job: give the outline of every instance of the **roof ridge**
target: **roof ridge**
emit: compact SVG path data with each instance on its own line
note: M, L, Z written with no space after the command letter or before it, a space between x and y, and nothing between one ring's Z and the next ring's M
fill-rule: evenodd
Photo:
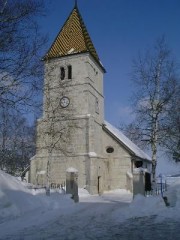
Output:
M47 52L43 58L43 60L47 58L46 57L50 51L52 47L56 41L62 31L62 30L68 21L73 12L75 8L74 6L68 17L61 28L60 29L53 42L49 48Z
M91 52L88 45L87 40L89 39L92 45L92 46L94 49L96 56L96 57L99 62L99 57L97 53L93 43L89 34L87 28L85 24L78 8L77 6L77 8L78 16L81 23L85 30L85 32L83 30L83 35L86 46L89 51L90 52ZM86 38L85 34L86 31L87 37L88 38Z

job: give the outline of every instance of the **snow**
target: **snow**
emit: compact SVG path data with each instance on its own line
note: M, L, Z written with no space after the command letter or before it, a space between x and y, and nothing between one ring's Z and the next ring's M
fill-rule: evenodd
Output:
M180 176L178 177L170 176L166 176L166 182L169 186L170 185L174 183L178 180L180 181Z
M149 218L156 216L156 221L160 222L175 221L178 223L180 219L180 179L172 183L165 195L168 199L170 206L166 208L164 201L161 196L153 196L145 197L139 194L133 199L131 193L123 189L119 189L105 192L101 195L90 195L86 189L79 189L79 203L74 203L70 196L55 190L50 196L45 196L45 189L37 189L39 190L28 189L28 184L21 181L1 171L0 172L0 239L88 239L86 236L86 231L97 236L101 236L104 234L111 234L111 229L115 229L120 224L126 224L129 219L129 227L134 219ZM106 237L98 239L112 239ZM117 229L118 233L121 230ZM70 234L69 238L66 235Z
M122 209L120 209L114 213L114 219L117 221L121 222L126 220L130 218L135 218L148 216L152 215L156 215L158 210L158 214L159 213L162 211L166 210L166 208L164 204L164 200L160 197L156 197L156 198L151 196L149 197L145 197L141 195L136 195L134 199L130 205L126 208Z
M137 156L143 159L145 159L151 161L151 158L136 145L128 138L119 130L106 121L105 122L105 126L104 124L105 129L106 129L110 132L118 139L127 147Z
M134 218L152 216L157 216L157 221L166 219L170 219L179 221L180 219L180 180L178 180L169 187L168 191L164 193L164 197L167 197L168 201L170 205L169 207L166 207L163 199L160 195L154 197L154 196L145 197L139 194L135 196L135 197L131 203L127 208L121 209L115 212L113 218L117 221L121 222L126 220L130 218Z
M175 207L180 210L180 179L177 179L177 181L175 181L172 183L171 184L168 191L165 193L165 197L166 195L170 204L170 206Z
M68 51L68 55L69 54L73 53L75 49L73 48L72 48Z
M133 174L131 172L127 171L127 173L126 173L129 178L132 179L133 179Z
M157 174L173 175L174 173L174 175L180 173L180 162L176 162L173 160L168 158L164 152L162 154L162 149L161 152L158 154L157 159L158 159L157 166Z
M138 167L140 168L135 168L133 169L133 173L143 173L148 172L150 171L146 168Z
M5 220L5 218L14 217L20 216L26 214L31 211L35 211L39 210L40 211L44 210L44 208L49 209L54 209L60 206L64 201L65 200L67 205L72 204L72 200L70 199L70 195L62 195L60 199L58 198L57 200L57 195L55 192L50 201L49 201L41 194L43 190L32 190L28 189L26 185L16 178L9 175L1 171L0 172L0 222Z
M94 152L89 152L88 156L89 154L89 157L97 157L97 154Z
M71 167L67 169L66 172L73 173L74 172L78 172L78 170L72 167Z

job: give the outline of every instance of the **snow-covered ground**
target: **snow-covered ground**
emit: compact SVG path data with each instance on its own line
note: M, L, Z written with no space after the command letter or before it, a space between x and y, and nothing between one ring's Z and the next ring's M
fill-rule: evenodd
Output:
M58 239L62 240L67 239L104 239L146 239L180 239L180 180L172 184L166 194L170 203L171 207L166 207L161 197L145 197L138 195L132 200L132 194L125 190L119 189L115 191L106 192L102 195L89 195L87 191L83 189L79 189L80 203L74 203L70 196L57 192L52 193L50 197L46 196L44 191L34 190L28 189L26 184L20 181L15 178L0 171L0 239L10 239L14 240L27 239Z

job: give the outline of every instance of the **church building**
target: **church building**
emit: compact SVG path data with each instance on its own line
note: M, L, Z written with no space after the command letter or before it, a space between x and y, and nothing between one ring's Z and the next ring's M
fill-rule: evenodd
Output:
M64 185L66 178L66 171L70 168L78 170L78 187L85 188L92 194L101 193L106 190L120 189L128 189L132 191L133 185L133 173L134 169L141 167L151 171L151 158L147 155L133 143L121 132L109 123L104 120L104 111L103 76L106 71L101 62L76 4L75 6L49 49L43 59L45 68L44 77L43 117L37 120L36 150L36 155L31 159L30 172L30 182L36 185L46 185L47 181L53 185Z

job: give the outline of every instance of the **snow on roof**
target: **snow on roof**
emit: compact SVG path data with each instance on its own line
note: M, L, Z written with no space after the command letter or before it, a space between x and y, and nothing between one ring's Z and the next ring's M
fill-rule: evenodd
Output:
M133 173L137 174L142 173L147 173L145 172L149 173L148 169L146 168L138 167L140 168L135 168L133 169Z
M119 130L106 121L105 122L104 126L105 130L108 130L113 135L135 155L140 158L145 159L151 161L151 158L136 145L128 138Z

